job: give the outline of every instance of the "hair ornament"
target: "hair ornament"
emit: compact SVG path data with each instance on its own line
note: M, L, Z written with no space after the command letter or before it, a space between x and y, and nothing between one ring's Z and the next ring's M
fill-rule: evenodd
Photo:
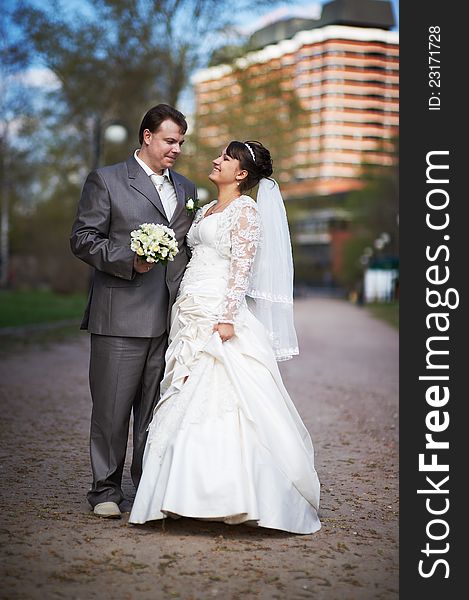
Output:
M246 146L250 153L252 157L253 162L256 163L255 156L254 152L250 146L245 141L244 145Z

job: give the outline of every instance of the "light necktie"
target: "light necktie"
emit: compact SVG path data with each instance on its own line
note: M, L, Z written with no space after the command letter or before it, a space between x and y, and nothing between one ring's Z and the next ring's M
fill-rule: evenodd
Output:
M151 174L150 177L154 185L158 192L159 193L161 192L164 184L165 176L156 174Z
M163 187L166 179L165 175L151 174L150 178L157 191L159 195L165 211L168 221L170 220L173 212L171 205L168 201L167 195L163 193Z

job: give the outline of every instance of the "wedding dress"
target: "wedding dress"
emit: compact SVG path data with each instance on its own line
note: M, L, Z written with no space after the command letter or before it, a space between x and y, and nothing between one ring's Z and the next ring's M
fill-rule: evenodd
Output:
M283 384L271 344L264 327L249 310L245 297L251 268L261 231L255 202L249 196L240 196L222 212L204 215L213 202L198 211L188 235L192 254L172 310L172 322L161 394L150 425L143 461L143 472L129 519L130 523L143 523L150 520L184 516L236 524L241 522L297 533L311 533L318 530L319 482L314 466L314 452L310 436ZM235 336L223 344L213 326L218 322L234 322Z

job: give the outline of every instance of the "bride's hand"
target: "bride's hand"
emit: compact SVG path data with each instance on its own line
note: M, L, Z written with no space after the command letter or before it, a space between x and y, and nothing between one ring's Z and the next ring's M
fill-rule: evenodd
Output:
M232 338L235 334L234 327L232 324L226 323L219 323L213 326L213 332L218 331L219 334L222 341L223 342L227 341Z

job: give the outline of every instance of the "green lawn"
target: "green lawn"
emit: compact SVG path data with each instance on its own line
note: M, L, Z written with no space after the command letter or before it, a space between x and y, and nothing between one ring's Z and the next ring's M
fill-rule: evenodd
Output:
M370 303L365 305L368 310L376 317L385 321L394 327L398 329L399 327L399 302L397 301L387 303Z
M83 313L86 302L86 294L61 295L48 291L2 291L0 293L0 327L22 326L66 320L80 319Z

